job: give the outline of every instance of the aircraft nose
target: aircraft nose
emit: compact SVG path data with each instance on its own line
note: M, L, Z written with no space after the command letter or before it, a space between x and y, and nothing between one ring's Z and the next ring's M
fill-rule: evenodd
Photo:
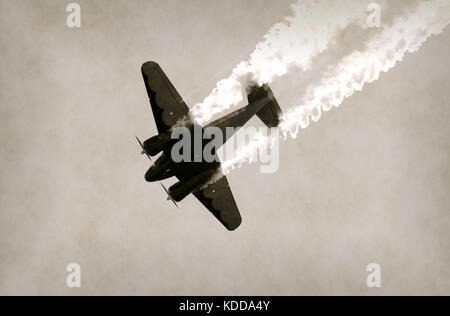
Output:
M153 167L150 167L148 171L146 172L145 176L145 180L148 182L152 182L157 181L156 177L156 173Z

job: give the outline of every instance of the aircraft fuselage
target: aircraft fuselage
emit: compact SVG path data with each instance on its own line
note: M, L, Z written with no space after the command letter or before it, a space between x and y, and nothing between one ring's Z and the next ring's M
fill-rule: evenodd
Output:
M169 188L169 192L172 198L178 202L191 193L202 188L205 184L209 183L220 170L221 165L218 158L211 162L206 162L201 155L204 152L205 148L212 140L203 137L204 129L200 126L192 123L188 123L184 126L189 130L191 148L189 161L175 162L172 158L172 148L180 139L173 139L167 135L159 135L151 138L144 142L145 151L152 154L159 152L164 152L150 168L147 172L145 176L146 181L153 182L167 179L175 175L180 181ZM268 101L267 97L258 100L207 125L205 128L214 127L222 130L226 127L233 127L235 132L241 127L265 106ZM223 133L224 138L222 141L222 145L231 137L230 133ZM191 122L187 117L186 121Z
M210 211L212 215L224 225L228 230L233 231L241 225L242 218L228 181L226 175L221 175L221 164L217 156L216 152L239 128L243 126L255 115L269 128L279 126L282 111L269 86L265 84L260 86L254 85L248 87L247 92L248 105L221 118L203 127L191 120L191 111L159 65L152 60L142 65L141 70L158 133L143 143L137 139L144 153L152 161L152 157L160 155L145 174L145 179L150 182L159 181L175 176L180 180L168 189L161 183L170 200L175 204L191 193Z

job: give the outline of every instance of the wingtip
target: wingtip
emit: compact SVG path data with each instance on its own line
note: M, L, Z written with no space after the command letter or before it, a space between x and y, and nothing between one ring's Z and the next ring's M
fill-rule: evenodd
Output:
M141 66L141 70L143 74L145 74L151 72L153 69L161 67L159 65L159 64L153 61L150 61L146 62Z
M224 226L226 227L228 231L232 232L234 231L241 226L242 222L242 218L240 216L239 218L235 220L237 221L230 223L226 223L228 224Z

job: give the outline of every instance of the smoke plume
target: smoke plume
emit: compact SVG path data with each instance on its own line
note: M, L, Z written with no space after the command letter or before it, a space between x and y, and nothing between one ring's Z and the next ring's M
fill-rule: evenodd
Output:
M195 105L191 111L193 117L198 123L203 124L208 121L215 115L240 103L243 99L242 91L250 84L259 84L270 83L276 78L284 75L291 69L296 67L304 71L310 70L312 59L327 50L329 44L341 30L364 17L365 8L364 3L367 1L357 0L321 0L309 1L299 0L292 8L293 14L271 28L265 36L263 41L256 46L248 61L243 61L236 66L229 77L218 82L216 88L202 102Z
M298 136L299 130L308 127L311 121L318 122L323 112L339 106L356 91L362 90L365 84L376 81L382 72L387 72L403 59L406 53L415 53L430 36L440 34L450 22L450 0L432 0L421 2L411 13L396 19L391 26L385 28L366 43L364 50L354 52L344 58L334 67L329 70L319 84L308 87L300 105L295 107L284 115L280 127L281 131L285 138L289 135L294 138ZM238 151L245 154L238 154L235 159L224 163L223 173L227 173L243 164L249 161L248 157L254 157L254 150L263 150L271 145L269 139L262 141L260 137L243 148Z

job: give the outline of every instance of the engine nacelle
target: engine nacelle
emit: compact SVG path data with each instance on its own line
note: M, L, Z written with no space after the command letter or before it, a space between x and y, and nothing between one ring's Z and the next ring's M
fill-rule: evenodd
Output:
M164 133L153 137L145 141L143 145L145 152L151 156L155 156L161 152L162 150L163 152L164 147L171 139L171 135L168 133Z
M174 201L179 202L191 193L196 192L203 188L211 179L216 172L215 170L208 170L191 178L186 181L181 181L173 185L169 189L169 195Z

